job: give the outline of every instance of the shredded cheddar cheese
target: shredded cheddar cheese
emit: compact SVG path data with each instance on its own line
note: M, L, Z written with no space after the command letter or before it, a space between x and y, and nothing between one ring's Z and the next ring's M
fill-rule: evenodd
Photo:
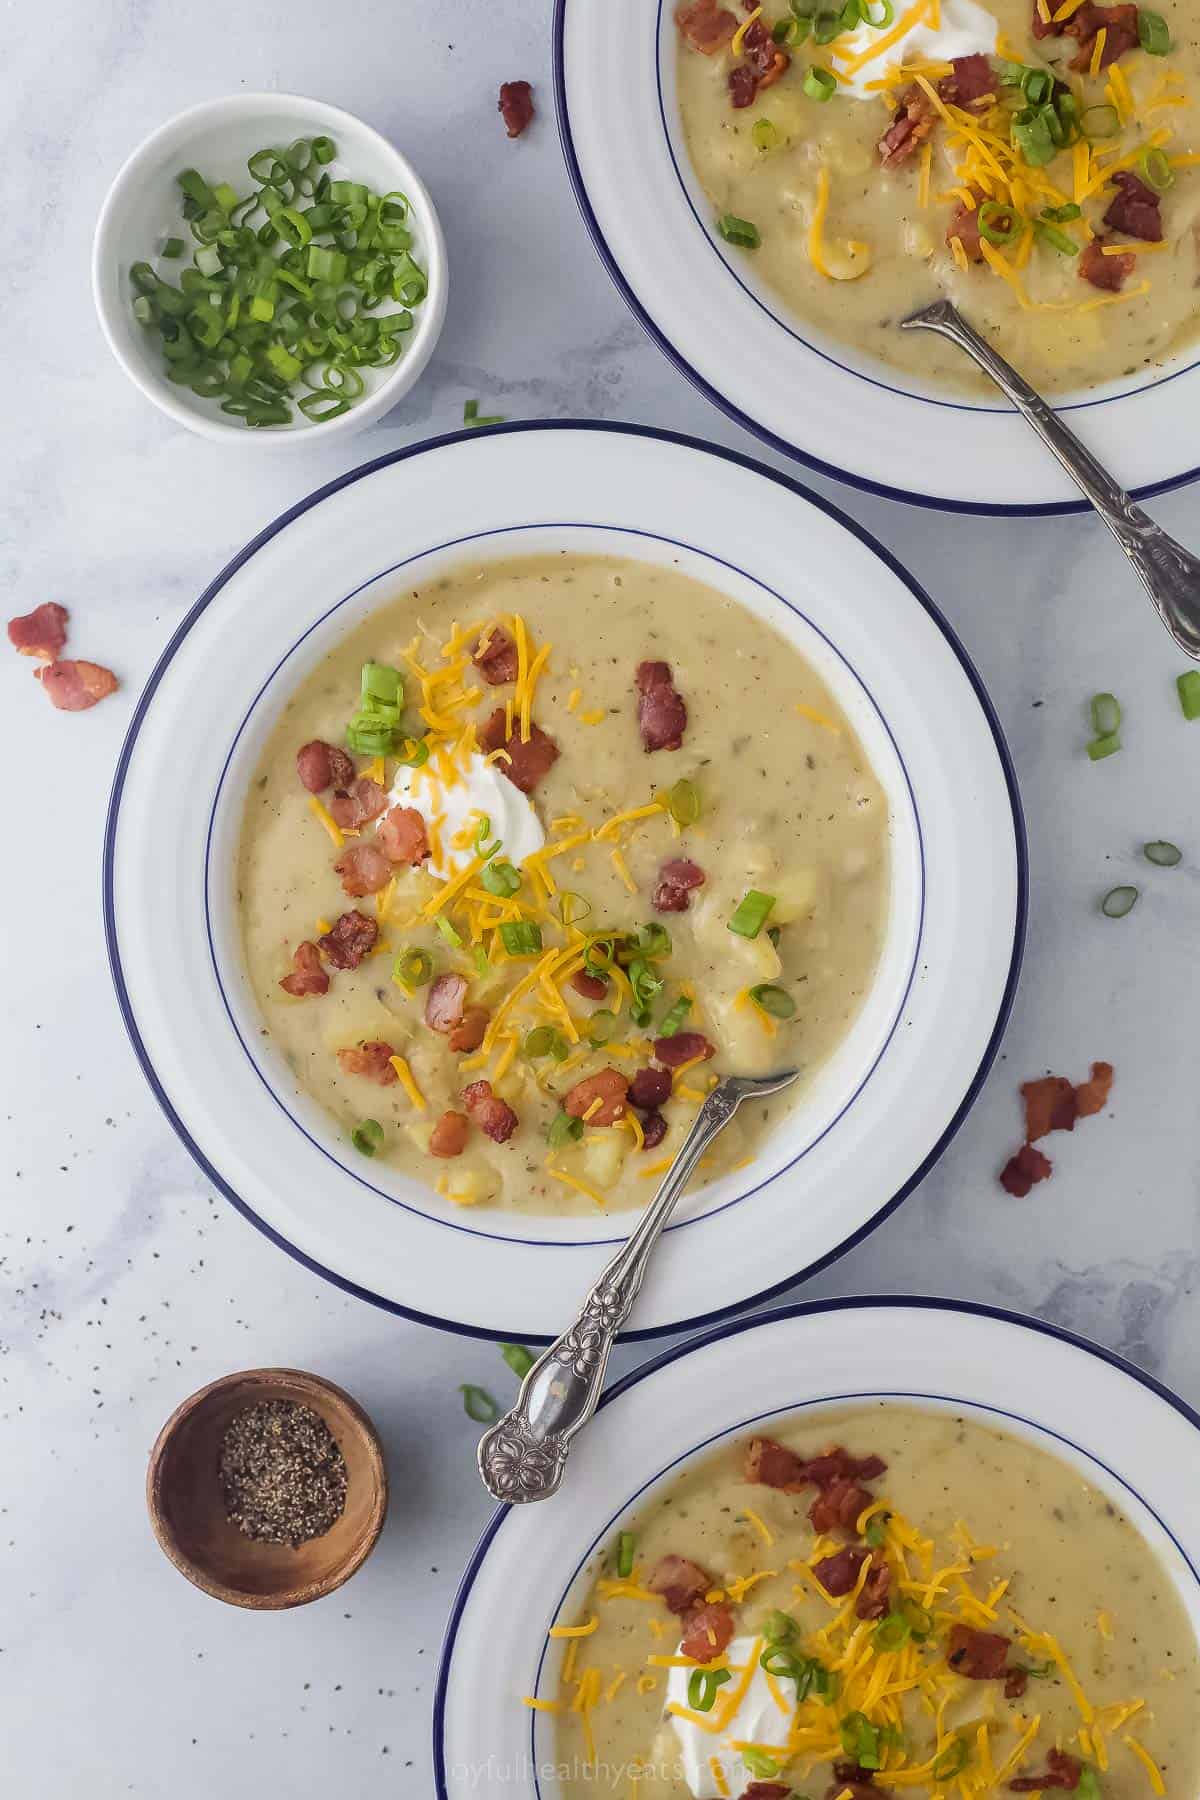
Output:
M308 802L310 808L321 823L329 835L336 848L341 849L345 841L343 833L317 795L310 795Z
M427 1111L426 1101L415 1081L408 1063L402 1056L394 1055L388 1059L397 1076L399 1083L404 1089L412 1105L421 1112Z

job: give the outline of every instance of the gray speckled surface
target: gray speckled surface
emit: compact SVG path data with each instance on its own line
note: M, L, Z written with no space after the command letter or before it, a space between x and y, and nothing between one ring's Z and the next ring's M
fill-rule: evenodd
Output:
M184 609L231 553L296 497L366 457L458 424L466 397L513 417L595 416L666 424L755 454L755 444L685 385L631 320L593 254L570 194L550 116L548 4L463 0L453 9L371 4L337 16L305 0L187 14L161 0L65 1L25 12L9 45L1 147L11 226L2 279L8 356L0 543L9 613L57 596L75 611L74 651L114 664L122 694L85 718L55 717L15 657L1 665L11 824L3 905L5 1190L0 1220L0 1708L4 1721L4 1791L25 1800L135 1795L257 1800L262 1793L429 1792L429 1713L438 1639L458 1574L487 1513L455 1384L480 1379L504 1394L508 1377L493 1347L415 1328L345 1298L276 1251L213 1196L158 1114L124 1038L108 984L98 900L98 857L111 770L137 690ZM1200 923L1200 728L1183 726L1170 684L1179 662L1102 530L1093 521L987 522L922 513L814 481L886 543L934 593L977 663L1008 732L1025 796L1032 862L1032 913L1026 969L1000 1061L949 1154L886 1226L809 1288L809 1294L918 1289L1020 1307L1098 1337L1200 1401L1200 1340L1190 1328L1198 1258L1195 1014ZM160 420L129 388L101 344L86 289L91 226L110 173L144 131L176 109L245 84L310 92L360 112L412 153L441 206L454 271L448 327L427 378L384 424L344 447L245 466ZM329 1373L366 1403L386 1437L395 1497L384 1540L364 1573L337 1597L295 1614L252 1618L223 1608L190 1589L156 1552L142 1506L145 1456L162 1419L186 1392L229 1368L287 1362ZM1022 1204L999 1192L994 1172L1018 1137L1017 1081L1049 1067L1081 1077L1097 1055L1118 1065L1112 1113L1055 1145L1055 1180ZM1096 895L1134 869L1141 839L1162 834L1188 847L1184 868L1142 874L1143 902L1119 925L1095 914ZM1082 701L1102 686L1119 690L1128 716L1124 754L1096 767L1083 758ZM507 144L494 113L497 82L520 74L537 82L543 115L524 142ZM1196 499L1185 491L1153 509L1186 538Z

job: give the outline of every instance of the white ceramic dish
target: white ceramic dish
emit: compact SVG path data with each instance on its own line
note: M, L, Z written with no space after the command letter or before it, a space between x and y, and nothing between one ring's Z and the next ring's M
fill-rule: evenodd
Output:
M723 243L714 231L713 209L690 168L676 101L674 0L612 0L600 7L583 0L555 0L555 70L557 107L563 146L581 210L608 271L655 341L713 402L779 450L873 493L949 509L998 514L1087 511L1074 486L1007 403L958 399L856 353L793 315L778 296L755 281L753 259ZM1200 398L1200 351L1195 345L1172 365L1144 378L1121 378L1060 405L1072 427L1126 488L1144 497L1181 485L1199 475L1192 424Z
M92 260L93 295L102 331L121 368L143 395L177 423L220 443L276 448L349 435L383 415L415 384L430 358L444 323L448 289L446 246L431 196L411 164L387 139L353 115L319 101L282 93L239 94L194 106L160 126L134 150L113 181L97 221ZM338 153L333 172L365 183L379 193L403 191L412 203L414 255L427 274L429 286L399 360L385 370L365 370L366 391L345 413L327 422L311 422L295 408L292 425L253 429L221 413L219 405L167 380L158 335L140 325L131 311L130 265L149 260L167 280L177 283L179 272L190 263L191 247L178 261L162 261L154 254L164 237L178 235L193 244L180 208L179 171L194 166L211 182L227 179L241 195L253 191L246 160L257 150L320 134L332 137Z
M563 1490L548 1502L498 1510L481 1539L460 1586L443 1646L434 1707L434 1757L438 1800L470 1792L505 1795L507 1800L548 1800L555 1793L553 1719L522 1706L521 1695L543 1695L558 1677L545 1634L564 1608L580 1604L590 1582L583 1565L681 1465L725 1440L800 1411L881 1398L970 1415L1057 1454L1118 1503L1164 1562L1197 1634L1200 1622L1200 1417L1150 1378L1100 1348L1049 1326L992 1309L928 1299L884 1298L820 1302L725 1326L644 1366L613 1389L573 1450Z
M166 651L140 703L117 771L106 848L106 903L112 964L125 1016L149 1079L181 1136L222 1190L280 1244L355 1292L431 1323L494 1336L552 1337L633 1216L557 1219L464 1211L398 1173L357 1157L313 1100L297 1093L262 1026L243 974L231 874L247 778L290 690L362 615L448 564L566 546L677 564L769 619L813 661L854 724L890 798L893 899L879 977L846 1041L754 1164L690 1199L668 1231L633 1319L635 1336L714 1318L813 1269L863 1234L925 1171L957 1126L990 1063L1015 982L1024 922L1024 849L1015 787L996 723L970 667L925 595L865 534L788 481L741 459L643 429L578 424L521 426L457 435L371 463L298 505L245 549L200 600Z

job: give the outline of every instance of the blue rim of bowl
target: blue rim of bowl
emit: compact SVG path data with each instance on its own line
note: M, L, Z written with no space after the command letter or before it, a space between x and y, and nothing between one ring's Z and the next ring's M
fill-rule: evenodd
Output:
M962 500L929 495L881 483L819 458L773 432L711 384L681 353L640 300L607 241L591 203L575 149L566 96L564 41L567 0L555 0L552 34L553 83L560 141L571 186L594 248L617 289L647 335L682 375L725 415L775 451L837 481L882 498L946 513L996 517L1055 517L1086 514L1093 509L1085 499L1024 505ZM1007 409L976 408L916 395L866 376L818 350L776 318L749 289L718 250L700 220L696 222L727 272L770 318L810 352L855 378L921 404L1006 416ZM1200 478L1199 464L1185 472L1129 491L1134 499L1144 500L1170 493ZM1148 390L1140 389L1098 400L1075 403L1061 411L1111 404ZM668 151L689 210L696 216L667 131ZM1151 385L1158 387L1200 367L1194 363ZM662 17L660 0L655 18Z
M769 468L748 456L681 433L635 424L586 420L523 421L483 429L490 436L569 431L623 434L672 444L723 460L771 481L817 508L865 546L909 591L939 629L971 685L993 737L1010 802L1017 867L1017 890L1012 954L996 1020L975 1073L945 1130L909 1179L867 1221L821 1257L761 1291L693 1318L621 1333L625 1343L711 1326L777 1297L794 1284L818 1274L867 1237L902 1203L940 1158L970 1111L994 1060L1015 998L1025 941L1028 909L1028 850L1023 813L1012 759L993 705L965 649L935 603L903 565L861 525L789 474ZM117 762L106 819L102 871L102 902L106 948L119 1009L132 1047L153 1095L182 1144L213 1186L260 1232L304 1267L335 1286L390 1313L460 1335L490 1341L519 1340L543 1344L551 1339L519 1327L481 1327L441 1318L376 1294L309 1257L260 1217L223 1178L192 1137L167 1096L138 1030L120 961L113 888L116 833L125 780L144 718L170 663L198 619L238 571L282 530L326 499L371 474L421 454L480 437L478 428L456 431L386 453L332 480L284 511L236 554L202 593L169 640L138 701Z
M1200 1432L1200 1414L1160 1381L1105 1346L1052 1323L990 1304L922 1295L867 1295L795 1303L739 1320L731 1320L656 1355L613 1384L602 1396L598 1411L668 1365L714 1343L752 1329L797 1317L875 1308L904 1308L968 1315L992 1319L1052 1338L1078 1351L1104 1361L1172 1407L1189 1424ZM436 1800L451 1800L446 1778L445 1715L451 1664L461 1620L476 1579L498 1533L514 1507L503 1503L493 1512L474 1549L455 1594L440 1649L432 1718L432 1751ZM1158 1513L1142 1500L1179 1550L1195 1576L1196 1565ZM1141 1500L1137 1490L1117 1474L1116 1478ZM1089 1452L1083 1454L1115 1474Z

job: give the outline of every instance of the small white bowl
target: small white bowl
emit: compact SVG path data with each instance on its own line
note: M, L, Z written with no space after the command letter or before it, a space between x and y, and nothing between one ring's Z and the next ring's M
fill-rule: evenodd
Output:
M157 129L131 154L114 179L99 215L93 246L93 293L101 328L116 359L135 386L169 418L210 439L259 447L294 446L299 440L351 435L384 414L416 383L429 360L444 322L449 271L443 234L428 190L407 159L379 133L352 115L319 101L286 94L256 93L205 102L181 113ZM297 410L292 425L253 429L221 413L217 400L205 400L167 379L159 338L134 319L129 269L136 261L149 261L170 280L189 264L190 249L177 262L159 258L158 245L172 234L193 242L182 214L177 174L193 166L211 183L227 179L241 194L251 191L246 161L256 150L322 134L331 137L338 153L330 168L381 193L399 190L410 199L415 236L414 255L428 276L428 296L413 312L414 324L400 359L387 370L363 370L367 390L346 412L328 422L311 422Z

